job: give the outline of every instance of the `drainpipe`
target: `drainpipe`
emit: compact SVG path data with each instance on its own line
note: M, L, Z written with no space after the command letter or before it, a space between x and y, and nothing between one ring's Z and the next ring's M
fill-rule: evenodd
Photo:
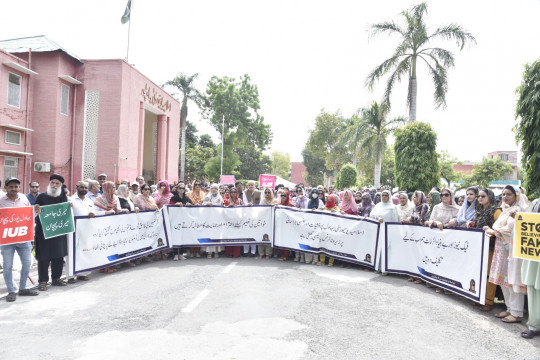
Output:
M26 190L25 190L29 183L29 178L31 181L31 174L32 168L27 168L29 158L26 154L23 161L24 165L24 170L23 177L24 181L23 188L23 192L26 193ZM26 107L25 122L25 128L29 128L29 118L30 104L29 100L30 86L30 79L32 75L28 74L27 81ZM28 153L28 136L32 133L26 130L25 137L25 153ZM31 69L31 62L32 50L30 47L28 50L28 68ZM30 165L32 163L30 157Z
M74 156L75 140L76 118L76 111L77 89L77 85L73 83L74 93L73 99L72 120L71 125L72 129L71 134L71 145L70 178L70 185L74 190L74 173L73 175L74 169ZM80 179L83 180L85 179Z

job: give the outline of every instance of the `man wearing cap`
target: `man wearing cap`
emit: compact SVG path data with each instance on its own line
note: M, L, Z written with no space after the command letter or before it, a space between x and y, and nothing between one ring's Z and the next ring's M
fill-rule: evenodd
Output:
M38 290L43 291L47 291L47 284L49 280L49 263L51 268L52 282L52 286L65 286L68 284L60 278L62 274L64 258L67 254L67 235L62 235L46 239L45 240L40 219L36 218L35 238L36 248L36 257L38 261L38 265L39 283ZM46 192L40 194L36 200L37 213L40 206L52 205L67 202L67 196L62 187L64 179L61 175L55 174L50 175L50 181Z
M102 189L103 183L105 183L107 180L107 175L104 173L100 174L99 173L97 180L99 184L100 190L99 188L99 193L102 194L103 194L103 187Z
M12 268L15 251L17 252L20 258L22 266L19 288L19 296L34 296L39 294L37 292L26 288L26 282L29 274L32 261L31 256L32 245L31 242L24 242L4 245L0 245L0 249L3 259L3 275L8 291L7 301L12 302L16 300L16 294L14 291L12 273ZM6 193L0 196L0 208L15 207L20 207L31 206L27 198L19 193L20 187L20 181L16 178L8 178L5 182Z
M131 190L129 192L128 196L133 203L137 202L136 201L137 196L139 195L139 191L140 187L138 182L134 182L131 186Z

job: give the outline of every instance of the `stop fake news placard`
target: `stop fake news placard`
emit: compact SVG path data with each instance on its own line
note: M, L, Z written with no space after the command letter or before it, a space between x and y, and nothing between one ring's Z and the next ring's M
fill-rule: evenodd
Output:
M540 261L540 213L516 213L516 221L514 231L513 257L527 259L536 261Z

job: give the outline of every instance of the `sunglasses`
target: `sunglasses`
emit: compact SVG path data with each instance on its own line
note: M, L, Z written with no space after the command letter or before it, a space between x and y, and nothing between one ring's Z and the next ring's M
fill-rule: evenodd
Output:
M181 187L179 188L177 189L179 190L185 190L185 187Z
M286 195L279 195L283 198L286 198L288 196Z
M272 192L268 191L265 191L265 194L270 194Z
M31 188L39 188L39 186L31 186Z
M480 195L477 197L482 198L486 198L489 196L485 195Z
M196 183L196 184L193 185L195 186L201 186L201 184L200 183Z
M443 193L439 196L443 197L447 197L452 196L448 193Z
M230 193L239 193L236 191L230 191Z

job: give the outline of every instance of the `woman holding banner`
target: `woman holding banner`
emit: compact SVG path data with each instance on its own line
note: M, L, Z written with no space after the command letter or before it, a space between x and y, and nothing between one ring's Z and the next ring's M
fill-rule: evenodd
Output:
M426 203L427 201L425 194L421 191L417 190L412 195L412 199L414 206L413 212L412 212L411 216L403 221L401 222L408 222L414 224L424 224L426 220L429 209L429 205ZM411 276L408 280L409 282L413 282L416 284L421 284L424 282L420 279L415 278Z
M521 272L523 282L527 287L529 315L529 319L527 323L528 329L520 334L523 338L530 339L540 334L540 262L526 259L523 262ZM540 213L540 199L536 199L533 205L531 213Z
M504 188L502 195L502 213L495 222L492 229L488 229L486 233L497 237L488 281L501 286L507 307L507 311L502 312L495 315L497 318L501 318L504 323L519 323L523 320L524 300L524 295L526 288L521 282L521 271L522 259L514 258L512 254L514 225L515 223L514 217L517 212L525 211L527 206L524 195L519 191L509 185Z
M476 210L478 193L479 192L477 187L473 186L474 187L469 187L466 191L466 199L461 206L457 216L456 220L451 221L450 226L466 226L466 222L472 221L476 214Z
M460 209L454 202L453 194L451 190L447 188L442 188L440 194L440 199L442 199L442 202L434 206L429 221L425 221L425 225L431 227L436 227L442 231L444 227L448 227L452 223L456 224L456 219Z
M206 194L202 190L202 181L200 180L195 179L192 184L192 190L187 194L189 198L190 198L193 205L202 205L202 200ZM196 247L191 247L190 249L189 256L191 257L195 257L199 258L200 256L200 248Z
M400 192L398 196L399 202L399 203L396 207L398 213L399 221L403 221L410 217L412 214L414 207L414 205L409 201L407 193L403 192Z
M361 216L365 217L369 217L371 212L375 205L369 193L370 192L364 192L362 195L362 199L360 204L358 207L358 215Z
M381 197L382 201L375 205L375 206L371 212L370 217L375 219L381 223L386 222L399 222L399 216L397 210L396 205L394 205L391 199L391 192L388 190L382 190ZM378 263L375 268L378 272L382 272L382 265L381 258L382 250L380 246L378 249Z
M341 204L339 205L341 212L351 215L357 215L358 211L358 208L354 199L353 194L350 190L346 190L343 195L343 200Z
M219 185L215 183L210 185L210 193L203 198L203 206L212 206L216 205L219 206L223 205L223 199L219 193ZM204 248L207 253L207 258L212 258L212 254L215 258L219 258L219 253L223 249L219 246L210 246Z
M237 188L233 186L230 190L230 197L229 202L227 206L230 207L238 206L242 206L244 205L243 201L239 196L239 192ZM241 256L241 254L242 246L225 246L225 256L227 257L231 256L235 258L237 258Z
M261 200L259 205L267 205L273 206L277 204L277 200L275 200L274 196L273 191L271 188L267 188L265 189L264 190L264 196ZM273 249L271 244L267 244L269 245L258 245L258 250L260 259L264 259L265 255L267 259L270 259L273 253ZM264 234L263 236L263 241L264 239Z
M279 197L280 201L279 201L278 205L283 206L293 207L293 203L292 205L289 195L289 192L287 188L283 188L285 189L280 193ZM287 261L290 255L290 251L288 250L281 250L281 255L278 260L281 261Z
M478 191L478 199L477 197L478 204L476 207L475 216L472 221L468 221L466 224L467 227L472 227L485 230L483 231L491 230L491 228L502 212L501 208L498 208L494 193L488 189L483 188ZM497 285L488 281L486 284L486 291L485 304L479 308L482 311L491 311L494 301ZM487 269L491 268L495 245L495 235L490 236L488 263Z
M327 197L325 206L321 209L326 211L335 212L341 212L341 210L336 204L336 203L338 196L334 194L332 194ZM327 255L322 254L320 255L319 256L319 260L316 265L320 266L325 264L326 256ZM329 261L328 266L333 268L334 264L334 258L329 257Z

